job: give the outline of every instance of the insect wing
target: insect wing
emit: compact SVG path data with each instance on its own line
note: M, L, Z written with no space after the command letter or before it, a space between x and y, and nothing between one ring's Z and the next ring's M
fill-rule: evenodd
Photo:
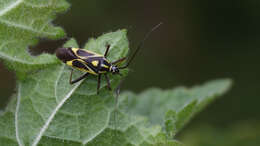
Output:
M103 57L89 57L85 59L83 59L85 63L88 67L89 69L96 73L100 72L99 71L100 62L102 58Z
M99 56L103 56L94 52L82 49L76 48L72 48L72 50L77 57L81 59L86 59L90 57Z

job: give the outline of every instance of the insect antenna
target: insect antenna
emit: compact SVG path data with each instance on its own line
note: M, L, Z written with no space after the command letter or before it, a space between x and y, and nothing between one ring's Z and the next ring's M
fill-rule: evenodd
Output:
M137 48L133 54L131 58L130 56L130 59L128 59L127 63L125 63L127 64L121 67L119 67L119 69L123 69L128 67L136 55L142 47L145 41L153 31L157 29L157 28L164 23L161 22L155 26L148 32L146 34L142 41L138 44Z

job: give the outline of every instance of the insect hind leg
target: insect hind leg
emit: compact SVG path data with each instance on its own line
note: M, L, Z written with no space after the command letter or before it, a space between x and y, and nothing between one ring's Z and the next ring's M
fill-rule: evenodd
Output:
M74 80L72 80L73 68L71 71L70 77L70 81L69 79L70 84L73 84L80 81L81 80L85 78L90 74L88 73L86 73L81 76L78 78Z

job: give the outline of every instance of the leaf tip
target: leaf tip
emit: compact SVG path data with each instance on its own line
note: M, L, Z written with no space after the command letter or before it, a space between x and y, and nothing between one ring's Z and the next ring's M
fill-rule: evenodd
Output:
M121 29L121 32L127 34L127 29Z
M75 38L70 38L68 41L67 40L63 46L64 47L76 47L77 48L78 47L77 40L76 42Z

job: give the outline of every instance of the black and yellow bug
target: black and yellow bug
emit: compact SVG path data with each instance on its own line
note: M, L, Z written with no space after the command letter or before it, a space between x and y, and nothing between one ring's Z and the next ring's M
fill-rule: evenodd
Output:
M119 67L118 64L122 62L127 58L125 57L124 57L112 62L108 61L106 57L107 57L110 47L110 45L107 45L106 48L104 55L98 54L97 53L82 49L69 47L70 48L58 48L56 51L56 56L67 65L84 72L86 73L84 74L78 78L72 81L72 78L73 68L70 75L70 81L69 79L70 84L73 84L85 78L90 74L96 75L98 76L97 93L98 95L99 91L101 78L102 73L104 75L107 81L107 85L110 90L111 90L110 83L110 81L107 75L107 73L111 72L113 74L119 74L120 76L120 69L124 69L127 68L142 46L144 42L151 32L157 28L163 23L159 23L159 24L152 28L145 36L143 40L138 46L133 55L132 55L124 66Z

